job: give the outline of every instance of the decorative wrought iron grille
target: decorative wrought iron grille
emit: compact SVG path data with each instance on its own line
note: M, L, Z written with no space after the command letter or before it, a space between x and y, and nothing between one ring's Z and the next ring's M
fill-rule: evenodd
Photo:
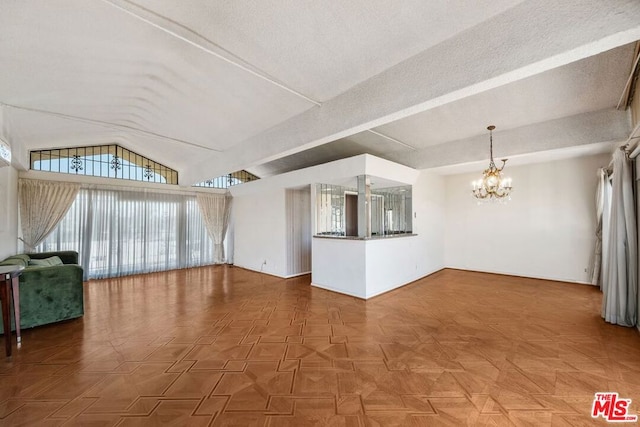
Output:
M175 170L136 153L116 145L103 145L94 146L32 151L30 153L30 166L32 170L92 176L178 185L178 174Z
M224 189L228 188L232 186L260 179L258 177L244 170L239 171L235 172L229 174L207 180L194 185L196 187L202 187Z

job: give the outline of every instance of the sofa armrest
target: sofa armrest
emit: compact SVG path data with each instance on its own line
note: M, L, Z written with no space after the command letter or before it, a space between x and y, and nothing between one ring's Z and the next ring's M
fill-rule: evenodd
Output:
M21 325L24 329L79 317L84 314L83 291L83 269L78 265L67 264L52 266L30 266L25 268L19 278Z
M41 284L64 283L82 283L83 268L78 265L68 264L52 266L30 266L25 268L20 276L20 281L21 285L23 282Z
M61 257L60 258L64 264L78 264L78 258L79 260L78 252L74 251L53 251L55 252L31 253L28 255L33 259L43 259L55 256Z

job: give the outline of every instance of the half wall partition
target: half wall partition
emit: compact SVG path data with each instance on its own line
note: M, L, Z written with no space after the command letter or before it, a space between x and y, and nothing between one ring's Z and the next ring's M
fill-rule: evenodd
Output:
M414 236L413 231L412 186L365 175L360 175L351 180L349 185L328 184L324 183L315 185L315 224L312 255L312 285L366 299L370 297L405 284L397 270L403 268L402 263L395 261L406 250L411 250L407 240L397 238Z

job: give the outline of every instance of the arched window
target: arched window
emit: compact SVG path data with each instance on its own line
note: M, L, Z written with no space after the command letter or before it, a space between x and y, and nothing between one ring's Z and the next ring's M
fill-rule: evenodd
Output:
M30 168L33 170L91 176L178 185L178 172L164 165L117 145L107 145L31 151L30 156Z
M234 172L229 174L207 180L194 185L196 187L216 188L221 189L225 189L235 185L241 184L247 182L248 182L260 179L258 177L245 170Z

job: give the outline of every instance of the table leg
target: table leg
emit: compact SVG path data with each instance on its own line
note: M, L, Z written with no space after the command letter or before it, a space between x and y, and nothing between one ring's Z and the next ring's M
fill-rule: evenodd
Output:
M11 335L10 312L10 302L9 281L12 280L5 277L5 279L0 282L0 294L2 309L3 326L5 345L6 355L7 357L11 356Z
M21 338L20 315L19 289L19 279L17 276L12 278L12 291L14 311L15 325L16 328L17 344L19 347L21 344Z

